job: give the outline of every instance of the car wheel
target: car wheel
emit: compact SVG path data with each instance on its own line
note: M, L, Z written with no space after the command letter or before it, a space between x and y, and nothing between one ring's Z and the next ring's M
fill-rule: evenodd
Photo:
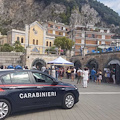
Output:
M6 100L2 99L0 99L0 119L3 119L9 115L11 111L11 107L10 103Z
M63 101L63 108L67 109L71 109L74 105L75 101L74 95L72 93L69 93L65 94Z

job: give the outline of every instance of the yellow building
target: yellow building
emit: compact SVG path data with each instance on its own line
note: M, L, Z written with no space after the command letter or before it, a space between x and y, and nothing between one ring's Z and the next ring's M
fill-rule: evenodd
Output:
M8 43L12 45L16 42L14 41L20 41L20 43L21 43L24 48L25 46L25 48L29 46L31 48L31 52L36 52L41 54L45 54L45 49L52 46L54 43L55 36L54 38L54 36L50 36L46 35L46 31L48 31L37 21L33 22L33 23L29 25L25 25L25 31L18 30L12 29L12 30L8 32Z
M5 35L1 35L1 32L0 35L0 45L5 45L3 44L7 43L7 36Z

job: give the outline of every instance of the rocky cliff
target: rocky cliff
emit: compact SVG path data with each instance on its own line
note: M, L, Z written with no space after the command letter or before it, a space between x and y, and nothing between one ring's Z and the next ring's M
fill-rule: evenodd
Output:
M111 25L115 27L120 25L119 21L120 19L120 18L118 15L117 18L118 22L114 22L115 20L109 22L108 23L103 13L100 13L99 7L96 8L96 5L101 6L101 5L104 6L103 8L105 8L106 7L100 3L95 0L0 0L0 31L5 30L3 29L8 30L12 28L19 29L25 28L24 27L25 24L29 24L37 20L38 21L42 22L47 21L52 21L63 22L66 24L72 24L70 25L81 24L89 24L98 25L106 27L111 26ZM117 15L118 14L113 11L114 14ZM111 17L110 15L106 17ZM108 8L106 8L106 9L110 9Z

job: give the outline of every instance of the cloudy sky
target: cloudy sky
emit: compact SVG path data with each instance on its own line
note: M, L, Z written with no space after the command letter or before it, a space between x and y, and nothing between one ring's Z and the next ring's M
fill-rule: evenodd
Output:
M99 1L107 6L111 8L115 11L120 15L120 0L96 0Z

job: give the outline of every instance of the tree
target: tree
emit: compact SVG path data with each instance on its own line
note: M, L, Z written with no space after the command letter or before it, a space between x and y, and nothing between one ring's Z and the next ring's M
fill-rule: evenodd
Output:
M16 41L13 46L14 46L14 51L17 52L24 52L26 50L24 48L19 41Z
M9 52L13 51L13 47L6 43L6 45L5 43L2 47L1 45L1 52Z
M72 47L74 44L74 43L71 39L64 37L59 37L55 39L54 44L56 47L60 48L65 50L65 53L68 49L69 50L71 51Z
M49 53L54 54L57 52L55 48L55 46L53 46L49 48L44 51L47 52L49 55Z

